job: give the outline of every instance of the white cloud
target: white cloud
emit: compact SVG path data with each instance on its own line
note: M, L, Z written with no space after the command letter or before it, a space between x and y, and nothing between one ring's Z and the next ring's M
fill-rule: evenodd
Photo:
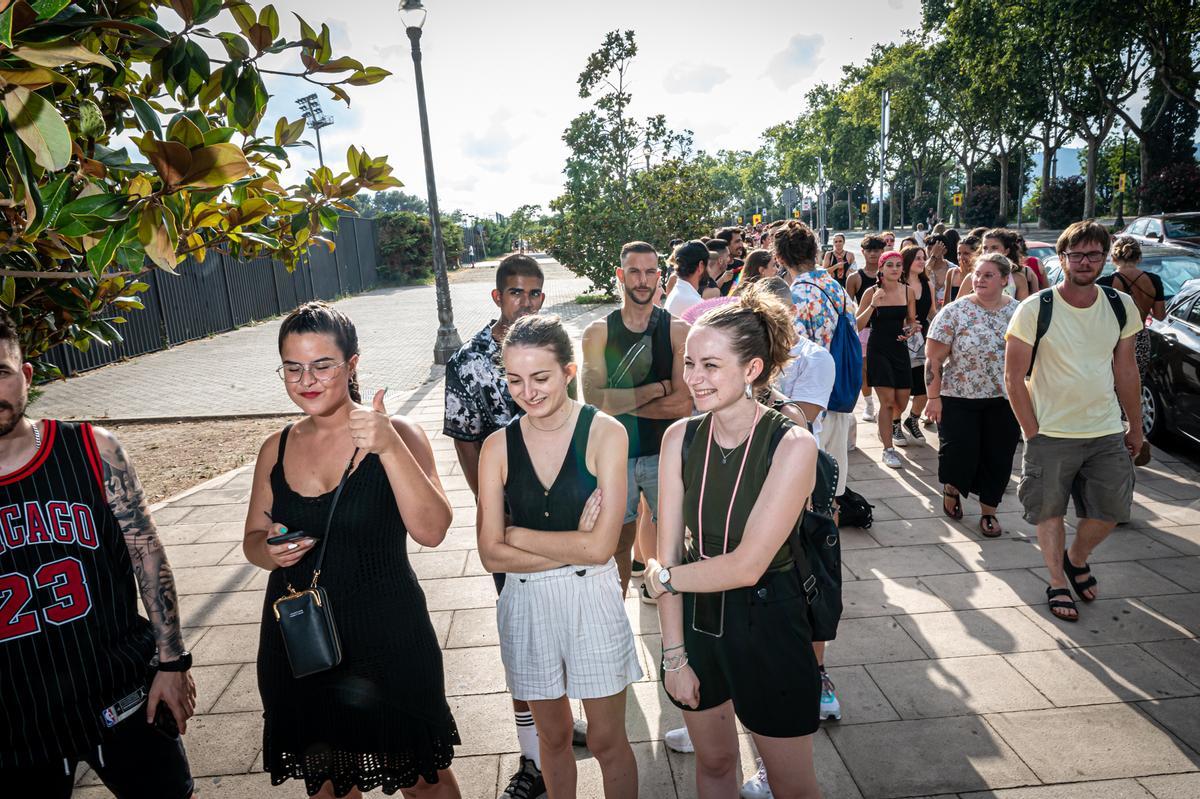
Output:
M814 74L822 59L818 58L818 53L824 44L824 38L819 34L797 34L791 38L786 47L771 58L767 73L779 89L785 90L802 80Z
M679 63L672 66L665 74L663 80L663 85L667 92L674 94L691 93L689 92L705 93L724 82L730 77L730 73L722 66L711 64Z
M468 157L474 159L482 168L497 172L508 171L510 167L510 160L515 149L524 139L523 135L513 135L512 130L513 124L512 113L506 108L501 108L494 112L486 128L479 130L468 128L461 136L461 152Z

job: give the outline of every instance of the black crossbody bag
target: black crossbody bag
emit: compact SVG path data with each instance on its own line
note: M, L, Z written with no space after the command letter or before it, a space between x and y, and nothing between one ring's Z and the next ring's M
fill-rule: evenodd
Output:
M325 590L318 583L326 550L331 534L331 524L336 507L359 450L356 448L334 493L327 516L324 535L320 544L309 589L298 591L288 582L288 593L273 602L274 613L279 624L289 662L294 676L299 678L332 669L339 665L343 656L341 644L329 598Z

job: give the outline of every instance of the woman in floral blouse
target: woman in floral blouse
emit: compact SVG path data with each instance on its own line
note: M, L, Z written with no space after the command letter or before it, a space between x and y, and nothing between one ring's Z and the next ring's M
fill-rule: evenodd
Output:
M1004 392L1005 329L1020 302L1002 292L1012 271L1012 264L1003 254L991 253L979 257L974 263L974 292L946 305L934 318L927 337L925 378L928 390L927 416L939 424L939 478L944 485L943 507L946 515L957 520L963 518L962 495L977 494L981 507L980 530L985 537L998 537L1003 532L995 513L1010 478L1014 454L1020 438L1020 430Z

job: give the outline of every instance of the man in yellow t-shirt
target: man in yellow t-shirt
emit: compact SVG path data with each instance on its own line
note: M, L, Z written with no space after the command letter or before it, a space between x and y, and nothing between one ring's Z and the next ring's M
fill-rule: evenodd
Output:
M1072 224L1058 238L1056 248L1067 275L1062 285L1054 289L1051 325L1038 344L1036 361L1033 354L1041 295L1030 296L1015 312L1006 334L1005 382L1011 404L1026 440L1018 492L1027 522L1035 525L1050 579L1047 593L1051 614L1064 621L1078 621L1078 610L1070 597L1072 588L1081 601L1090 602L1097 598L1096 581L1086 563L1092 552L1117 525L1129 520L1134 481L1133 459L1144 445L1141 420L1140 381L1134 353L1134 338L1144 325L1130 296L1117 292L1126 314L1122 327L1108 296L1096 285L1110 248L1110 235L1105 227L1090 221ZM1070 497L1080 522L1070 550L1065 550L1064 514ZM1122 408L1129 423L1127 431L1121 419Z

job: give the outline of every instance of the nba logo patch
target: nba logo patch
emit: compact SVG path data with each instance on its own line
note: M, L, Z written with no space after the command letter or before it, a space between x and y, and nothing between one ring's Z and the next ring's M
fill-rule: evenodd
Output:
M118 720L113 708L109 707L102 711L102 719L106 727L110 728L116 725Z

